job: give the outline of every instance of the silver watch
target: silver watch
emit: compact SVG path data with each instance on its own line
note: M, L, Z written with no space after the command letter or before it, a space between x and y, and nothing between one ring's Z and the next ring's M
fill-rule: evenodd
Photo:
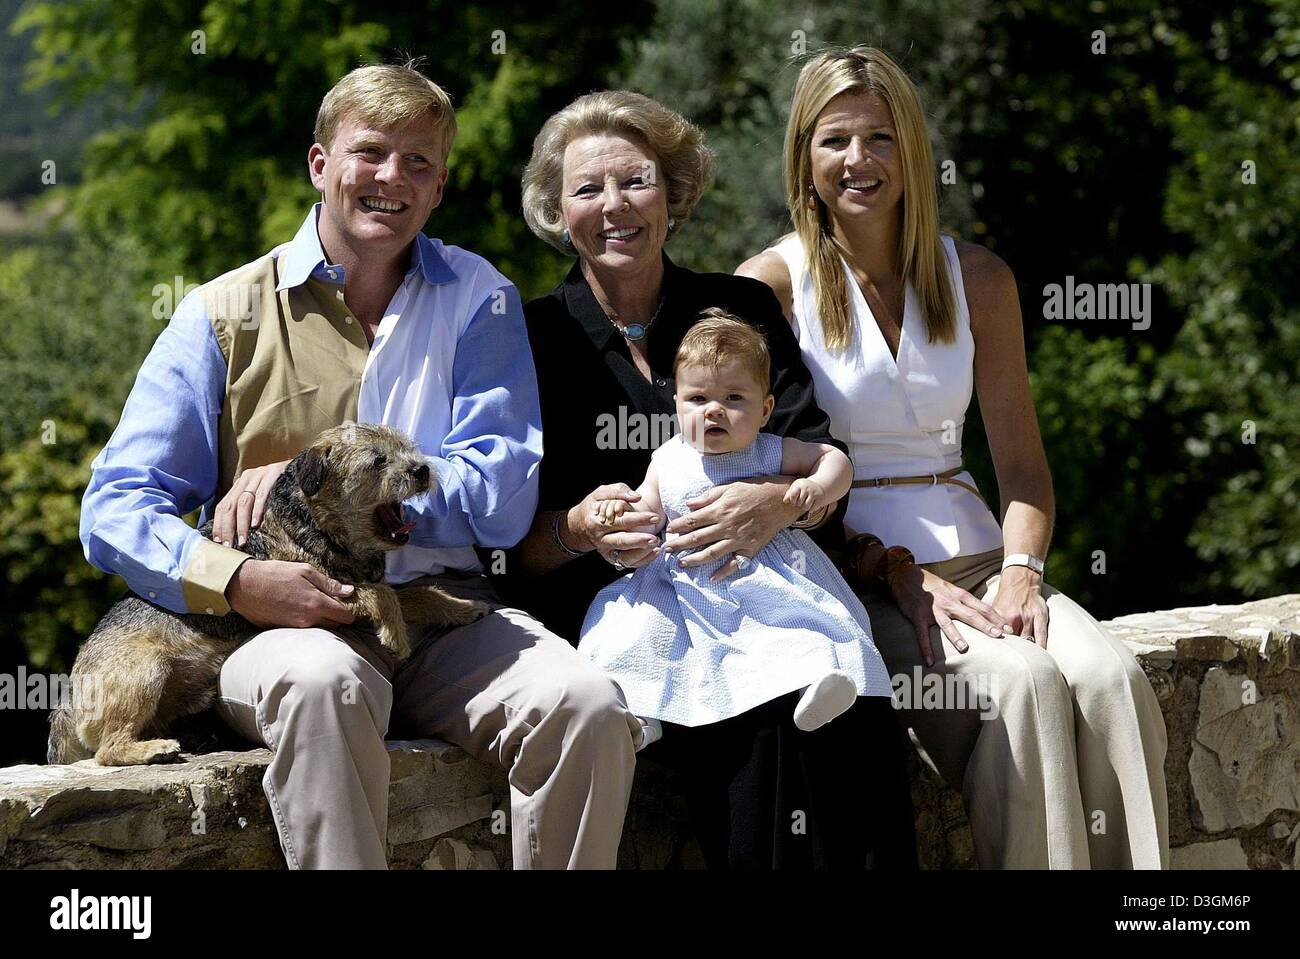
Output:
M1010 566L1023 566L1037 572L1041 577L1044 573L1045 565L1044 559L1025 553L1008 554L1004 559L1001 568L1004 572Z

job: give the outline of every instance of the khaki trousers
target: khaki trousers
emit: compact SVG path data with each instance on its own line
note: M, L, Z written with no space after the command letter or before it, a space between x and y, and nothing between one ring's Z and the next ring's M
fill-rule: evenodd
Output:
M962 787L980 867L1008 869L1169 868L1166 784L1163 767L1167 745L1165 724L1153 690L1130 651L1069 597L1044 584L1050 619L1046 651L1021 637L995 638L958 623L970 651L958 654L935 627L930 630L935 673L944 678L944 688L986 689L988 699L975 704L975 697L945 695L942 709L908 696L900 713L932 764L948 783ZM912 624L887 595L873 588L863 594L877 645L899 689L900 673L905 691L925 672ZM936 574L992 604L1000 582L1001 550L925 565Z
M425 636L400 668L375 646L343 639L324 629L272 629L259 634L231 655L221 671L218 711L233 729L276 752L262 781L289 868L387 868L385 845L390 767L384 740L391 721L407 735L439 737L509 771L514 868L614 868L633 776L635 745L643 734L616 684L579 659L575 649L523 611L502 607L486 577L449 574L421 579L457 594L490 603L495 611L474 624Z

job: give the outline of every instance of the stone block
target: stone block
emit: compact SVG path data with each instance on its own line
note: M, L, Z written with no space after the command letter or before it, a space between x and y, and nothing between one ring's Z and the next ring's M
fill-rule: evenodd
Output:
M1244 870L1249 868L1247 858L1240 841L1233 839L1222 840L1193 844L1171 850L1171 869L1182 870Z
M1201 688L1201 699L1190 763L1191 780L1201 827L1209 833L1261 824L1275 810L1300 810L1300 705L1295 698L1279 694L1256 699L1254 681L1220 667L1208 669Z
M1103 624L1131 648L1155 688L1168 730L1167 778L1174 868L1296 868L1300 862L1300 593L1257 602L1133 614ZM0 868L285 868L261 786L270 751L222 749L219 740L178 765L102 769L90 761L67 766L18 766L0 769ZM471 759L459 748L434 740L390 741L389 860L394 869L510 869L509 792L503 770ZM618 863L624 869L699 868L703 863L674 774L645 761L638 768ZM909 758L920 860L924 868L974 868L973 842L960 795L917 756Z

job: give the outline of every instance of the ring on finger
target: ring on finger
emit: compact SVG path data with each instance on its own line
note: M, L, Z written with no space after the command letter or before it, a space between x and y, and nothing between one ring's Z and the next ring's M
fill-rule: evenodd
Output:
M751 562L751 558L739 553L733 553L733 558L739 571L742 571L748 568Z

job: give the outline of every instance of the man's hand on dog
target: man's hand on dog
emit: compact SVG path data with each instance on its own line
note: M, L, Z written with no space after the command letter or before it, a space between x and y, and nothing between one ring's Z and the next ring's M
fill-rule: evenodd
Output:
M291 462L287 460L262 467L245 470L236 479L231 488L217 506L213 518L213 540L227 546L241 546L247 539L250 531L261 523L269 495L275 482Z
M250 560L242 562L227 586L226 597L232 609L256 626L305 628L323 625L352 623L355 617L352 609L339 600L352 598L354 586L341 584L306 563Z

